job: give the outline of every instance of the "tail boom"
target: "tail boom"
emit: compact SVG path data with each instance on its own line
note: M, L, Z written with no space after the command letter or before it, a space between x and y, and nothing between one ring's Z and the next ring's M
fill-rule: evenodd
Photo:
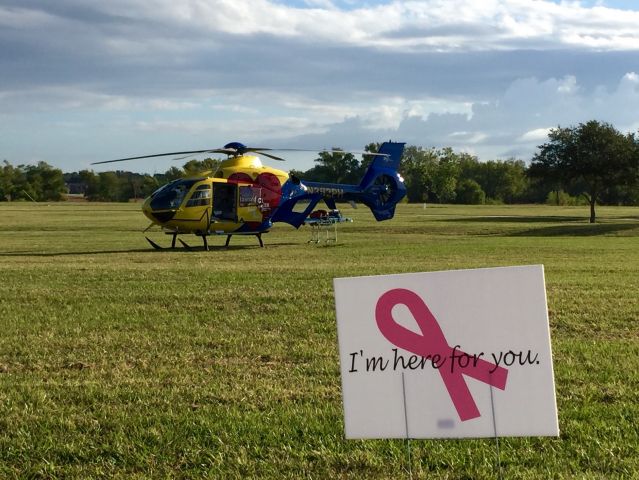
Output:
M336 208L336 202L357 202L362 203L368 207L379 222L393 218L396 204L402 200L406 194L406 188L403 179L398 171L405 143L385 142L380 147L376 155L364 175L359 185L316 182L300 182L296 185L286 186L282 190L289 196L289 200L285 201L275 213L272 221L283 221L297 227L302 223L304 219L319 201L323 200L331 210ZM308 202L306 209L299 213L295 212L297 202L303 200Z
M385 142L380 147L377 153L364 175L359 185L350 185L308 182L304 184L311 192L320 194L329 205L338 201L353 201L362 203L368 207L379 222L393 218L396 204L400 202L406 195L406 189L403 179L398 171L405 144L394 142Z

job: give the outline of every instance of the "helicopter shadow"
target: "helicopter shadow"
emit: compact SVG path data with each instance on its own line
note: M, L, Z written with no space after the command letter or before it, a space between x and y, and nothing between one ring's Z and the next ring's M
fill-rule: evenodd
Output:
M584 216L521 216L505 215L503 216L483 216L469 217L465 216L460 218L449 218L438 220L442 222L463 223L524 223L528 224L541 223L564 223L579 222L584 220Z
M147 254L188 253L206 252L203 246L196 246L188 248L177 247L175 248L164 248L160 249L144 248L117 250L112 249L108 250L95 250L79 251L57 252L30 252L26 251L18 252L0 252L0 257L39 257L43 258L52 257L79 256L126 254ZM233 245L225 246L209 245L208 252L218 252L263 249L258 245ZM278 243L265 245L264 249L271 249L281 247L286 247L300 245L296 243Z
M269 250L276 249L280 247L288 247L301 245L297 243L276 243L274 244L265 244L263 248L258 245L252 245L248 244L244 245L231 245L227 246L221 245L208 245L208 252L243 251L250 250ZM189 253L202 252L207 252L207 250L202 246L191 246L182 248L178 247L174 249L168 248L164 248L160 250L152 250L159 252L171 252L180 251Z
M154 252L154 250L139 248L141 249L115 250L104 250L82 251L54 252L30 252L26 251L18 252L0 253L0 257L50 257L84 255L99 255L125 253L145 253Z

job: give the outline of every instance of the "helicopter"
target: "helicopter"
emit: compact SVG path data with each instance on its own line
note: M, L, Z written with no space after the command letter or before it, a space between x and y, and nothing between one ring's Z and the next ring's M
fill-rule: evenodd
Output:
M227 155L216 170L174 180L162 186L145 199L142 206L143 213L152 222L145 231L156 225L172 237L171 248L176 248L176 238L187 250L192 248L177 235L194 234L202 238L204 250L209 250L208 237L214 235L226 235L226 248L234 235L254 235L263 248L262 234L268 232L276 222L286 223L296 228L319 221L332 224L350 220L343 217L337 207L337 202L360 202L368 207L377 221L389 220L394 216L395 206L406 194L406 187L398 170L405 143L383 142L376 153L360 152L365 155L372 155L373 159L358 185L316 182L305 182L296 176L275 168L263 165L257 154L280 161L285 159L270 153L270 148L248 147L239 142L230 142L222 148L157 154L91 163L100 164L164 156L216 153ZM314 210L318 203L323 200L329 210ZM144 237L154 249L164 249L148 238Z

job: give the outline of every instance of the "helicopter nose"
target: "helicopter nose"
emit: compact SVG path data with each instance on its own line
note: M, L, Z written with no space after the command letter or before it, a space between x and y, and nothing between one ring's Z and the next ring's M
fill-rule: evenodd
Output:
M172 219L175 215L176 213L175 211L153 212L154 211L150 212L150 218L156 222L161 223L165 223Z
M144 208L143 212L147 218L156 223L162 224L167 222L172 219L175 215L177 211L155 211L150 208Z
M150 204L151 204L151 200L149 197L144 203L142 207L143 212L146 217L150 220L156 223L162 224L167 222L172 219L175 215L176 211L154 211Z

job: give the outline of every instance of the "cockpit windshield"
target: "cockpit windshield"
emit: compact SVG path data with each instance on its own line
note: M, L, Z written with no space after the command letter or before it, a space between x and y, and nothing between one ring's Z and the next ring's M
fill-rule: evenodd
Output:
M153 210L162 210L175 209L179 208L185 197L193 185L204 179L177 179L163 186L152 194L152 197L150 205Z

